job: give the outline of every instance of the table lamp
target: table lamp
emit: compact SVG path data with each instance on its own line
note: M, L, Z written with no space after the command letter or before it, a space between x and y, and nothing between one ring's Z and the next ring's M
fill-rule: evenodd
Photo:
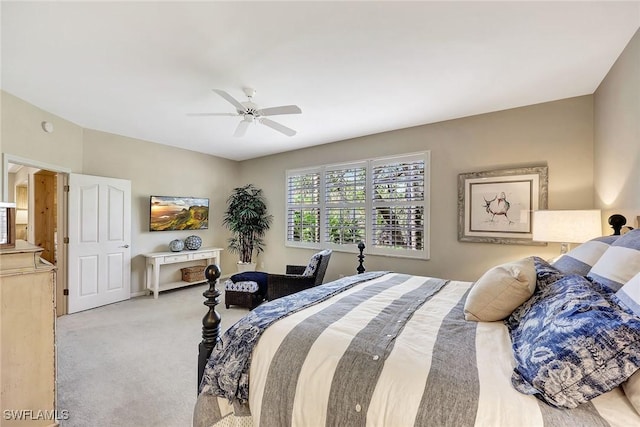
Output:
M557 242L561 243L561 254L566 253L569 249L571 243L582 243L594 238L602 235L601 210L542 210L533 212L533 226L532 241Z

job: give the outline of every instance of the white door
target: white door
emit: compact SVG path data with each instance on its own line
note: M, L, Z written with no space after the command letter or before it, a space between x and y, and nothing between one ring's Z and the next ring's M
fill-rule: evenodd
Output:
M68 314L128 299L130 298L131 242L131 184L128 180L76 174L69 174L68 210L68 290Z

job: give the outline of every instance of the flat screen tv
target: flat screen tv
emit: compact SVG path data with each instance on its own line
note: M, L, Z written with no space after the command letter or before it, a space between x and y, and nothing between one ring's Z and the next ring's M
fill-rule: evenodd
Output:
M155 196L150 196L150 231L191 230L195 230L208 229L209 203L209 198L185 197Z

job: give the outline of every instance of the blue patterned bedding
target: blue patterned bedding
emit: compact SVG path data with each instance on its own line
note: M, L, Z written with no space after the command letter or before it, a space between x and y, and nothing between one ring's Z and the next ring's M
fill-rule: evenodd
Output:
M516 364L512 380L515 388L525 394L532 394L551 405L564 408L574 408L618 386L640 367L640 319L631 311L620 305L612 290L578 275L554 274L553 269L539 260L538 264L544 280L539 282L537 290L529 301L514 312L506 322L510 331Z

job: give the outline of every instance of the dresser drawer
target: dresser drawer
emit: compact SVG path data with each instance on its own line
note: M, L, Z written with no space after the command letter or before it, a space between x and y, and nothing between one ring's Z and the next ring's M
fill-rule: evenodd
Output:
M164 259L164 263L172 263L188 261L189 259L189 255L187 254L183 254L185 255L179 255L165 256Z
M203 259L213 258L214 254L213 250L208 252L201 252L193 253L192 255L192 259L196 260Z

